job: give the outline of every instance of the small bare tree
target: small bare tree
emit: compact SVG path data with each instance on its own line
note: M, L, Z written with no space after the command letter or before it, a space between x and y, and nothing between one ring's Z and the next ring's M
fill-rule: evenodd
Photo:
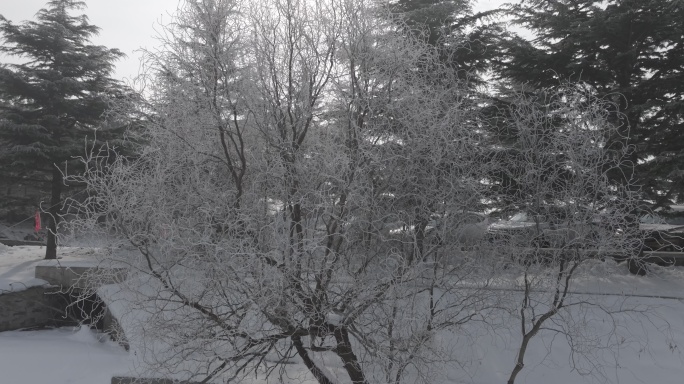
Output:
M544 90L532 96L518 95L499 115L497 137L506 138L506 143L495 147L496 156L500 158L493 182L499 186L495 199L506 202L508 210L516 210L527 216L526 225L515 227L499 226L496 245L510 262L510 268L522 292L522 300L517 308L522 340L508 383L512 384L524 366L524 359L529 343L541 330L565 333L573 343L573 335L562 331L581 311L578 307L601 307L573 293L572 284L582 275L581 266L591 260L610 258L627 259L637 257L640 241L639 229L634 227L632 215L640 200L629 174L624 176L619 184L608 175L630 168L625 136L620 139L618 130L609 120L605 101L596 99L582 85L569 85L558 89Z

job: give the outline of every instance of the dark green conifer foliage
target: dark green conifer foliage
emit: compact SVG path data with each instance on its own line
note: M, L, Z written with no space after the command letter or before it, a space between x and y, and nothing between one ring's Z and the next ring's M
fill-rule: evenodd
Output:
M479 85L483 83L483 73L489 69L491 62L498 54L498 47L502 38L507 35L503 25L495 20L496 15L500 13L498 9L477 13L473 11L471 0L398 0L392 7L398 13L409 28L421 33L426 42L440 49L443 61L459 70L460 77L467 80L470 85Z
M94 130L102 121L110 99L122 96L125 87L110 77L114 61L124 56L119 50L90 44L90 38L99 32L99 28L89 23L86 15L73 16L70 12L85 9L85 2L73 0L52 0L36 14L36 21L26 21L16 25L0 15L0 30L3 40L0 52L17 57L23 64L5 64L0 67L0 165L11 168L12 172L44 176L51 183L50 217L46 259L56 258L56 241L55 234L62 201L64 182L60 168L77 156L83 155L86 137L94 138Z
M670 201L684 202L684 2L680 0L525 0L509 8L518 22L535 34L531 41L520 37L509 40L502 48L503 57L498 64L502 78L536 87L551 87L567 81L581 82L592 88L597 96L614 101L613 119L630 138L629 142L636 148L632 159L637 164L637 175L647 197L666 207Z

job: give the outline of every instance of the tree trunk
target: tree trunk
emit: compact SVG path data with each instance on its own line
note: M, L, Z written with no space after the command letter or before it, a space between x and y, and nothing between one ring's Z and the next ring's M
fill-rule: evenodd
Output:
M336 352L343 362L346 371L353 384L367 384L365 377L360 365L357 357L353 351L352 348L347 330L343 327L339 327L333 332L336 340Z
M321 384L334 384L325 374L321 369L316 366L316 365L310 357L304 346L300 336L296 335L293 335L292 338L293 343L297 351L299 356L302 358L305 365L317 380Z
M526 351L529 342L533 336L529 334L523 335L523 340L517 356L516 363L506 384L514 384L516 378L519 373L524 367L524 358Z
M61 195L63 180L62 174L56 164L55 166L54 164L52 172L51 195L50 207L49 208L47 244L45 259L57 259L57 240L56 236L57 232L57 225L59 221L59 216L61 209Z

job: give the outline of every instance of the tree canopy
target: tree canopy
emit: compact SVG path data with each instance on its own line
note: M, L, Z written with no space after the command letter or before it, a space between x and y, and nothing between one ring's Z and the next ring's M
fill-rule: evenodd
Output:
M499 43L507 34L503 24L494 19L501 11L497 9L481 12L474 12L472 0L399 0L392 5L392 10L397 13L406 27L430 45L439 48L442 61L457 69L460 76L472 85L480 85L484 83L484 73L489 70L493 59L497 57Z
M93 139L96 127L101 123L109 101L124 94L125 88L117 81L110 77L115 61L124 55L118 50L91 44L90 40L100 29L89 23L86 15L73 16L71 12L85 9L85 2L70 0L53 0L37 13L36 20L15 24L0 15L0 31L4 40L0 52L19 58L23 62L19 64L5 64L0 67L0 164L11 169L12 174L37 175L51 181L51 198L49 211L52 217L49 224L47 258L55 258L56 242L55 238L56 220L61 202L63 179L59 168L76 156L83 154L85 137Z
M531 39L517 37L509 39L502 46L502 55L497 60L501 78L535 87L552 87L567 81L578 82L590 87L597 97L608 99L613 123L621 127L621 134L629 137L629 143L635 149L631 159L636 166L637 175L647 197L660 205L667 205L672 201L681 202L684 197L684 180L682 172L684 121L684 16L684 4L667 0L569 0L551 1L525 0L508 8L517 23L530 30L535 36Z

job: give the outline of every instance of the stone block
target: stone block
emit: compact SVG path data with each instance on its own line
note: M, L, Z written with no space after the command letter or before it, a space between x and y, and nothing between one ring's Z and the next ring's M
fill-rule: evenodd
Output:
M63 296L56 289L42 286L38 286L15 292L6 292L0 296L0 332L20 329L41 327L55 324L60 318L62 314L61 308L65 308L65 301Z

